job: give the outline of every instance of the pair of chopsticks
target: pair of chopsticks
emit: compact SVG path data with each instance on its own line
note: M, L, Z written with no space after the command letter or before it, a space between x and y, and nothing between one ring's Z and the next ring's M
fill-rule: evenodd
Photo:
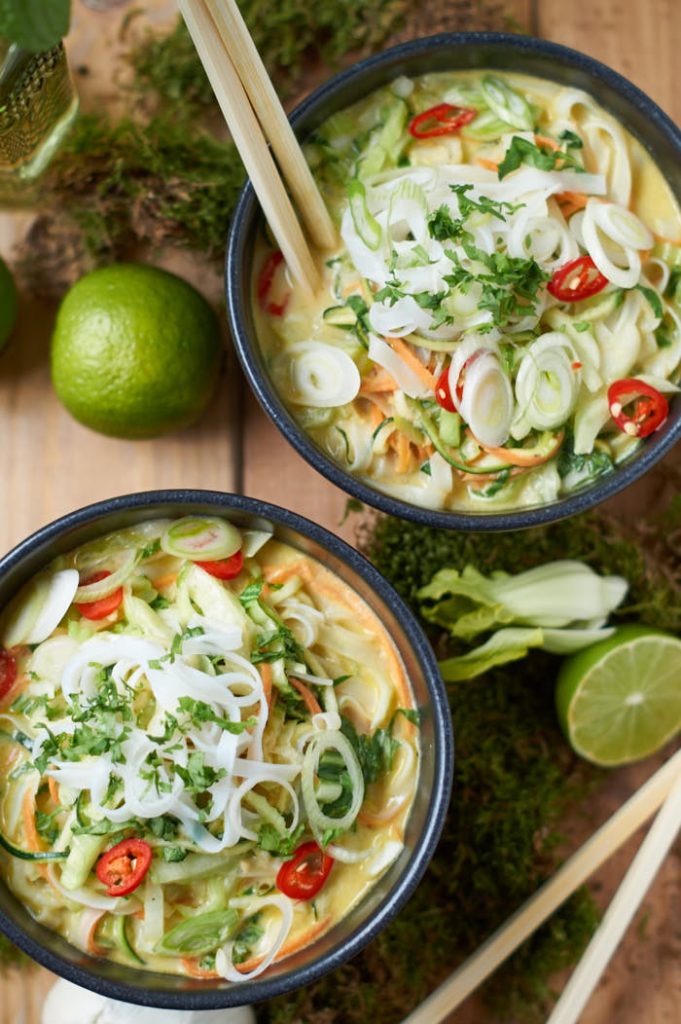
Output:
M570 979L547 1024L575 1024L681 828L681 750L673 756L502 926L401 1024L440 1024L522 944L564 902L622 845L655 813L659 812L589 946Z
M268 146L268 140L312 240L320 249L330 249L337 243L336 231L310 170L235 0L179 0L179 7L230 131L275 238L294 279L311 295L316 291L319 275L300 223Z

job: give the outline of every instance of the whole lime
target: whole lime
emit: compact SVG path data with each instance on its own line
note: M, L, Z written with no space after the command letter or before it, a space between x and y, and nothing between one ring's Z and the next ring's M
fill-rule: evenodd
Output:
M18 306L17 293L11 273L4 262L0 257L0 351L4 348L10 336L16 322Z
M208 303L192 286L173 274L145 265L120 263L91 272L79 280L65 296L58 313L51 347L52 379L57 395L71 414L84 425L103 434L127 439L150 438L188 425L201 414L209 402L216 383L221 346L218 322Z

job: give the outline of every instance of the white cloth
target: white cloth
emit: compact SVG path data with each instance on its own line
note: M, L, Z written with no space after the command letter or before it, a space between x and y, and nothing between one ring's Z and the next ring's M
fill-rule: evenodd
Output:
M178 1011L137 1006L110 999L84 989L62 979L55 984L48 994L44 1004L41 1018L42 1024L255 1024L256 1018L251 1005L228 1009L205 1011L192 1010Z

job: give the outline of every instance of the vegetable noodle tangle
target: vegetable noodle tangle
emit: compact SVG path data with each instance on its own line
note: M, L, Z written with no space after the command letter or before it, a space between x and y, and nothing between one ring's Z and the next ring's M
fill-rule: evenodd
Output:
M363 601L333 574L265 531L239 530L223 519L193 516L178 520L154 521L106 536L58 559L17 595L0 620L0 870L11 889L37 919L88 953L139 968L237 982L260 975L273 962L312 942L350 909L399 856L419 772L418 718L399 657L383 627Z
M399 79L323 123L306 144L307 155L339 230L342 245L322 266L323 286L313 303L289 284L283 261L262 244L255 263L254 300L259 336L273 381L299 423L337 464L381 491L417 506L478 512L550 503L610 472L666 421L669 396L678 390L681 362L681 213L666 183L648 154L615 119L581 91L522 75L458 72Z

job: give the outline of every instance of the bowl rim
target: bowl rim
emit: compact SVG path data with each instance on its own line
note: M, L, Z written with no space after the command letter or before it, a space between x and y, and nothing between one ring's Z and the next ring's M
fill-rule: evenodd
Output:
M271 979L265 975L242 985L174 991L145 988L145 970L129 969L137 984L128 984L99 976L96 958L88 958L86 966L73 964L29 936L0 905L0 930L34 960L64 979L108 997L132 1004L169 1009L223 1009L266 1000L310 984L357 954L394 918L414 892L430 862L442 832L451 795L454 759L454 736L446 690L431 645L412 611L389 583L363 554L322 526L288 509L251 497L213 490L174 489L138 492L99 501L69 513L40 528L0 558L0 583L7 572L17 569L24 559L69 531L102 520L102 533L106 532L106 519L119 513L149 509L150 516L162 506L213 507L269 519L278 527L286 527L317 543L349 567L390 607L423 674L432 713L433 739L433 781L422 831L417 838L404 871L370 916L325 956Z
M672 448L681 437L681 408L672 415L664 433L646 439L642 448L612 472L598 479L589 487L548 504L497 511L462 512L425 508L391 496L367 484L341 467L325 454L297 423L278 394L268 374L250 358L251 347L244 318L241 296L251 291L243 286L245 271L242 258L246 241L245 229L255 214L257 200L251 182L247 181L240 194L227 240L225 267L226 302L231 333L242 369L262 408L286 440L310 465L347 494L385 513L433 527L482 532L529 528L550 523L585 511L614 496L641 477ZM334 76L311 93L289 115L294 129L340 87L399 59L407 59L431 50L458 50L473 45L507 46L510 50L540 54L584 71L594 79L603 81L645 115L669 141L681 160L681 129L650 97L625 77L595 58L567 46L534 37L496 32L442 33L402 43L369 57Z

